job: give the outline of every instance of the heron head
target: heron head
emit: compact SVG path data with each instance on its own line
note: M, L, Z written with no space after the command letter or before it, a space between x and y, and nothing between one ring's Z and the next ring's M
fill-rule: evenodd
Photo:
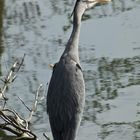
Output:
M71 15L72 17L73 13L82 13L87 9L89 9L97 5L99 6L100 5L106 4L112 0L77 0L76 2L72 13Z

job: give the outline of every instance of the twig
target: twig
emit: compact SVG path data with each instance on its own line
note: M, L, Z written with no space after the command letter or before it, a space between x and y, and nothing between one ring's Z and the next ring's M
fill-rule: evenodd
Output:
M21 61L17 70L18 73L20 69L23 64L26 54L25 53Z
M18 136L24 135L25 133L26 137L31 137L36 138L36 135L29 130L27 126L28 126L28 123L26 123L26 120L20 118L18 114L13 111L8 109L5 110L1 111L0 112L0 117L5 121L3 122L7 122L5 124L5 128L3 123L2 125L1 123L0 127L3 127L3 129L5 129L17 135ZM9 115L11 116L9 116L4 113L4 111L6 111L10 113L11 112L15 115L13 116Z
M4 94L8 86L12 81L13 77L12 79L12 76L14 72L14 70L17 64L17 61L16 61L11 68L11 69L8 74L4 81L4 85L2 89L1 88L1 92L0 95L1 93L0 99L1 97L5 100L7 100L6 96Z
M17 75L16 75L19 71L19 70L23 64L24 59L25 57L25 53L22 59L20 64L18 60L16 60L16 61L12 66L5 79L1 81L5 82L4 83L4 84L0 91L0 100L1 98L5 100L5 101L4 105L8 99L5 95L5 92L9 85L16 79Z
M17 96L22 103L27 109L27 110L31 112L31 110L24 102L19 96Z
M25 123L26 124L24 119L17 113L16 112L16 111L8 109L3 109L2 112L5 113L3 112L8 112L7 115L8 113L7 117L9 115L11 119L13 116L15 123L16 121L16 124L21 124ZM12 113L12 115L9 114ZM19 123L17 123L17 122L18 122Z
M27 120L29 123L31 120L33 115L37 108L38 100L40 89L41 89L43 85L41 84L40 84L36 92L35 99L33 106L29 115L29 118Z
M43 136L48 140L50 140L50 139L45 132L44 134L43 132Z
M16 132L18 131L11 129L13 128L8 127L4 122L4 124L0 124L0 128L8 131L18 136L20 136L19 133L20 132Z

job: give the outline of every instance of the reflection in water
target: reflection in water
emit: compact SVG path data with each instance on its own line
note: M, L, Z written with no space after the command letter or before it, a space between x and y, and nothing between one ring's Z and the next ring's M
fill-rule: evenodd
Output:
M136 122L134 118L132 120L127 122L127 118L128 116L124 113L126 116L126 119L123 115L123 121L119 120L120 115L123 111L123 105L124 107L125 105L124 109L129 111L129 116L131 111L130 106L134 111L134 108L139 108L139 94L140 93L136 94L130 92L131 86L139 86L140 84L140 56L136 56L132 58L116 58L111 60L108 58L103 57L99 59L95 60L90 60L90 65L93 61L93 64L97 65L97 71L89 70L91 71L86 71L84 72L86 80L86 87L88 87L88 92L89 94L86 99L86 105L83 119L83 123L87 121L91 121L95 123L100 126L101 126L101 131L99 134L101 139L110 139L116 135L118 135L117 136L116 140L121 139L123 138L121 137L119 139L119 134L121 129L122 131L120 135L121 136L126 134L129 135L123 140L127 140L127 137L131 140L135 137L136 140L140 138L139 134L138 133L140 130L139 125L140 127L140 123L139 118ZM119 97L123 95L123 94L127 94L125 95L129 97L133 105L127 105L127 100L130 101L127 98L124 100L121 107L120 106L119 103L120 102ZM118 110L118 113L113 115L112 116L109 120L114 120L112 121L106 122L109 119L105 117L106 116L106 112L112 112L119 107L121 111L121 113ZM139 116L139 111L135 110L137 111L133 114L135 118L135 116ZM101 120L97 117L101 115L104 119ZM117 102L117 104L113 105L112 102L113 100ZM137 101L131 99L138 98ZM118 119L114 119L115 117L119 118ZM124 90L128 88L128 90ZM135 91L139 92L139 90Z
M29 112L18 102L16 97L17 95L23 99L28 106L31 106L34 99L34 94L39 84L48 82L52 71L47 67L51 63L55 63L59 58L64 48L65 41L67 41L67 33L71 31L67 29L71 28L71 18L69 18L73 8L74 1L70 0L66 0L62 1L58 0L51 0L48 2L45 0L37 1L39 0L27 0L29 1L21 0L6 0L4 18L4 42L6 47L4 54L6 61L12 62L16 59L15 58L23 56L26 52L25 66L14 83L13 87L9 88L11 93L7 94L10 98L9 106L14 108L25 116ZM85 44L80 41L80 53L86 84L86 103L84 115L81 128L83 128L88 123L99 126L100 130L98 138L100 140L115 136L119 136L119 129L133 129L133 136L138 135L139 127L137 127L139 124L137 116L139 117L139 96L138 92L139 90L138 85L140 85L140 56L136 56L131 58L109 58L100 56L97 59L94 55L97 45L88 43L84 49ZM118 0L114 0L111 4L111 8L105 6L96 8L92 11L87 11L82 20L86 20L94 17L95 22L101 21L98 18L104 17L102 21L105 25L105 27L110 23L110 19L115 21L116 17L112 18L116 14L133 9L140 5L139 0ZM31 127L36 134L43 139L42 133L49 129L48 120L45 107L45 101L40 101L37 113L35 116ZM92 37L86 33L86 37L83 42ZM95 126L94 131L91 127L92 135L93 131L98 134L98 130ZM136 40L136 47L139 47L139 40ZM105 15L112 15L107 20ZM90 140L95 139L94 135L88 139ZM89 24L87 25L92 29L93 25ZM130 29L130 26L126 26L122 23L126 28ZM81 140L84 136L80 132ZM88 128L87 126L84 131L87 132ZM110 8L112 12L108 12ZM96 23L97 28L101 28L97 25ZM113 30L114 27L109 27ZM129 21L128 18L125 22ZM121 49L122 45L118 48ZM118 114L121 115L117 118ZM136 36L140 36L137 33ZM68 19L64 18L67 16ZM124 140L121 138L117 138L119 139Z
M103 111L108 110L111 108L110 104L102 104L103 101L112 100L118 97L118 90L124 88L134 85L140 85L140 56L135 56L137 57L129 58L116 58L112 60L109 60L109 58L100 58L99 60L93 61L97 66L96 76L92 74L95 73L93 70L84 72L87 86L90 93L87 98L87 103L86 101L87 107L85 113L85 118L89 120L91 119L92 121L92 117L95 118L95 116L91 116L88 112L89 109L91 112L91 107L92 105L94 112L95 110L99 113L101 113ZM92 82L92 85L89 83ZM92 61L91 59L90 64Z
M0 0L0 62L1 60L1 56L3 52L4 47L3 49L3 42L2 44L3 40L2 42L3 30L3 14L4 4L4 0ZM1 70L1 62L0 65L0 77L2 75Z
M118 133L125 135L125 139L123 138L123 140L138 140L140 139L139 130L140 132L140 121L135 121L133 122L112 122L107 124L103 124L101 127L101 131L100 136L102 140L106 139L106 138L110 139L108 138L112 139L111 138L115 136L113 135L117 135L117 136L116 140L118 139L122 139L122 137L119 136Z

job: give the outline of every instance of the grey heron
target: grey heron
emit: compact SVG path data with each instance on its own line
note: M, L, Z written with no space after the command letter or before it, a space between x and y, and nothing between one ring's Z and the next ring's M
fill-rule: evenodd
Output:
M70 37L67 43L64 51L58 63L54 64L53 71L52 75L48 89L47 98L47 112L49 116L50 125L51 127L52 133L54 140L75 140L79 125L80 125L81 119L81 118L83 111L85 99L85 85L82 70L80 65L78 48L81 22L82 15L84 14L85 10L93 7L97 4L103 4L108 2L111 0L77 0L73 11L73 29Z

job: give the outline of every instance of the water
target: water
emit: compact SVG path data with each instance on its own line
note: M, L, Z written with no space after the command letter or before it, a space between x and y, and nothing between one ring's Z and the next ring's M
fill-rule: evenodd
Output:
M140 85L140 43L139 39L140 33L140 21L139 17L140 9L140 0L127 0L127 2L122 0L116 0L109 4L110 5L95 8L86 12L82 24L79 49L80 53L80 58L86 84L86 103L82 123L78 135L77 140L95 140L114 140L139 140L140 122L139 120L140 116L140 99L139 95ZM28 106L31 107L34 100L34 95L39 84L42 83L45 85L44 89L48 88L46 85L49 81L52 72L48 65L58 61L71 32L71 20L70 16L74 3L73 1L58 1L54 0L48 1L44 0L40 1L36 0L5 0L5 4L3 16L3 23L2 32L0 36L2 44L1 51L1 76L5 75L16 58L21 58L25 52L26 55L24 65L18 75L18 77L9 89L7 95L9 98L8 106L15 109L27 119L29 113L17 98L17 96L21 97ZM37 111L33 118L31 126L32 131L41 139L45 139L42 134L47 131L47 135L51 135L47 114L46 113L45 100L40 100Z

